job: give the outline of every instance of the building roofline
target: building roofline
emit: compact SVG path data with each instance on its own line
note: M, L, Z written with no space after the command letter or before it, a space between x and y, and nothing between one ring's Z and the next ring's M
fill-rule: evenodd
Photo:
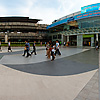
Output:
M33 23L31 22L36 23L39 21L42 21L42 19L33 19L28 17L18 16L7 16L5 17L0 17L0 22L6 22L4 21L11 22L30 22Z

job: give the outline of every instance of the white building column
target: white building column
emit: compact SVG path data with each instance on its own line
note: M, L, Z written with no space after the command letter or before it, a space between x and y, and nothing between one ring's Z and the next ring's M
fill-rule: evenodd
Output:
M96 35L96 41L98 41L98 32Z
M61 41L63 46L63 40L64 38L63 33L61 37L62 37Z
M69 35L67 35L67 42L69 42Z
M95 46L94 45L94 37L91 37L91 47Z
M77 35L77 47L83 47L83 35Z
M5 43L8 43L8 36L9 35L5 34Z

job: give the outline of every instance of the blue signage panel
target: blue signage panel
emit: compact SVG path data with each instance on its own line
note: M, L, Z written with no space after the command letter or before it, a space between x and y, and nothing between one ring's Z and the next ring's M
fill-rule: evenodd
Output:
M67 22L74 21L74 17L69 17L67 21Z
M51 28L58 25L70 22L70 21L74 21L74 17L70 17L65 19L64 19L60 21L54 23L48 26L47 25L47 29Z
M74 19L77 20L90 17L99 16L100 16L100 11L96 11L92 12L85 13L78 15L74 16Z
M54 23L48 26L47 25L47 29L51 28L58 25L63 24L67 22L68 18L66 19L64 19L60 21Z
M93 11L100 10L100 3L98 3L96 4L89 5L87 6L81 7L81 13L84 13Z
M100 16L100 10L98 11L90 12L81 14L71 17L64 19L60 21L54 23L48 26L47 25L47 29L51 28L58 25L70 22L71 21L77 20L90 17L99 16Z

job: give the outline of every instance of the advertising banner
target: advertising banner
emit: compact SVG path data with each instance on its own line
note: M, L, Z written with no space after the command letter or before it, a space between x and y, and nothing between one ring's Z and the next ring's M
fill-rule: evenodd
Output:
M98 3L96 4L89 5L87 6L81 7L81 13L84 13L94 11L100 10L100 3Z

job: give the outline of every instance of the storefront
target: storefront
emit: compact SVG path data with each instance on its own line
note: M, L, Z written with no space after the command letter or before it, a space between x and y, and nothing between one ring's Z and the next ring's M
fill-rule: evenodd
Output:
M83 46L94 46L94 35L92 34L90 35L83 35Z

